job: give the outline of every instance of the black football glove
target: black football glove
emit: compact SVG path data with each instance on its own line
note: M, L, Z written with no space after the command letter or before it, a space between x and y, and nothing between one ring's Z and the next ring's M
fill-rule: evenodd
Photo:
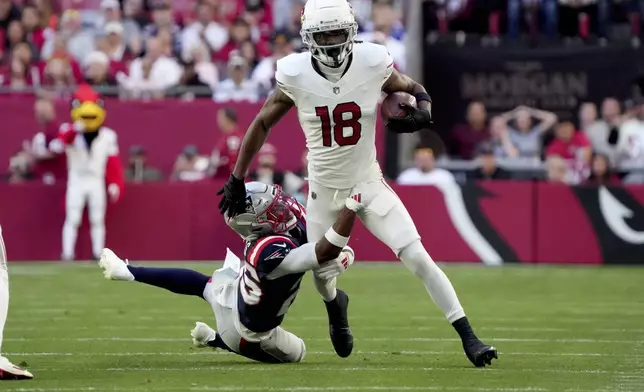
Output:
M396 133L413 133L430 127L433 122L432 117L430 112L402 102L399 106L406 111L407 115L403 117L393 117L388 120L386 127L389 131Z
M226 184L218 191L217 195L224 195L219 204L219 208L222 215L228 214L229 217L233 217L245 211L246 190L244 180L238 178L231 174Z

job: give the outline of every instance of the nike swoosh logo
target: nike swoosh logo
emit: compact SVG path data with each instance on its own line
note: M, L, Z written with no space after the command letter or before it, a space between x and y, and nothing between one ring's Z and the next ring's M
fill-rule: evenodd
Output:
M286 248L287 247L286 244L282 243L283 244L275 244L275 246L283 248Z

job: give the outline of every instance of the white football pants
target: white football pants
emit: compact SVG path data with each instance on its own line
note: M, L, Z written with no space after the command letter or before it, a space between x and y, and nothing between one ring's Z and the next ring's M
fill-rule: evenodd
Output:
M2 229L0 226L0 355L2 351L3 332L7 317L9 302L9 288L6 250L2 235Z
M89 206L88 207L93 256L97 257L105 246L105 223L106 201L106 188L104 179L98 179L88 178L81 181L69 181L66 194L66 217L62 233L62 250L63 258L68 259L74 259L77 235L85 205Z
M413 220L402 202L384 180L380 180L356 185L361 192L362 203L367 207L359 213L359 217L368 230L391 249L412 272L421 279L431 297L442 311L450 323L462 318L465 314L451 283L444 273L434 262L423 246ZM309 242L317 242L335 222L352 189L332 189L313 182L309 182L309 194L307 202L307 236ZM327 302L335 297L335 279L328 281L320 279L314 275L314 282L317 290Z

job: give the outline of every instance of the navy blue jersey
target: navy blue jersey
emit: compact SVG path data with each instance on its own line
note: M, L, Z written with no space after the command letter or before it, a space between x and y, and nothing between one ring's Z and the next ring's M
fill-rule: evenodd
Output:
M295 299L304 273L289 274L270 281L267 276L276 269L289 253L301 245L299 241L289 236L267 236L246 244L244 255L245 261L240 282L238 296L238 310L241 323L250 330L256 332L266 332L280 325L288 309Z

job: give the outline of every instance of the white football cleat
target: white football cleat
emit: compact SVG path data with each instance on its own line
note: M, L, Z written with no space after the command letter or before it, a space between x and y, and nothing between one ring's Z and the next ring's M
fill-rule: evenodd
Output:
M128 262L121 259L112 251L108 248L104 248L101 253L99 263L98 261L99 266L103 269L105 278L112 280L121 280L132 281L136 279L127 267Z
M12 364L7 358L0 356L0 380L25 380L32 379L33 375L28 371L24 369L18 367Z

